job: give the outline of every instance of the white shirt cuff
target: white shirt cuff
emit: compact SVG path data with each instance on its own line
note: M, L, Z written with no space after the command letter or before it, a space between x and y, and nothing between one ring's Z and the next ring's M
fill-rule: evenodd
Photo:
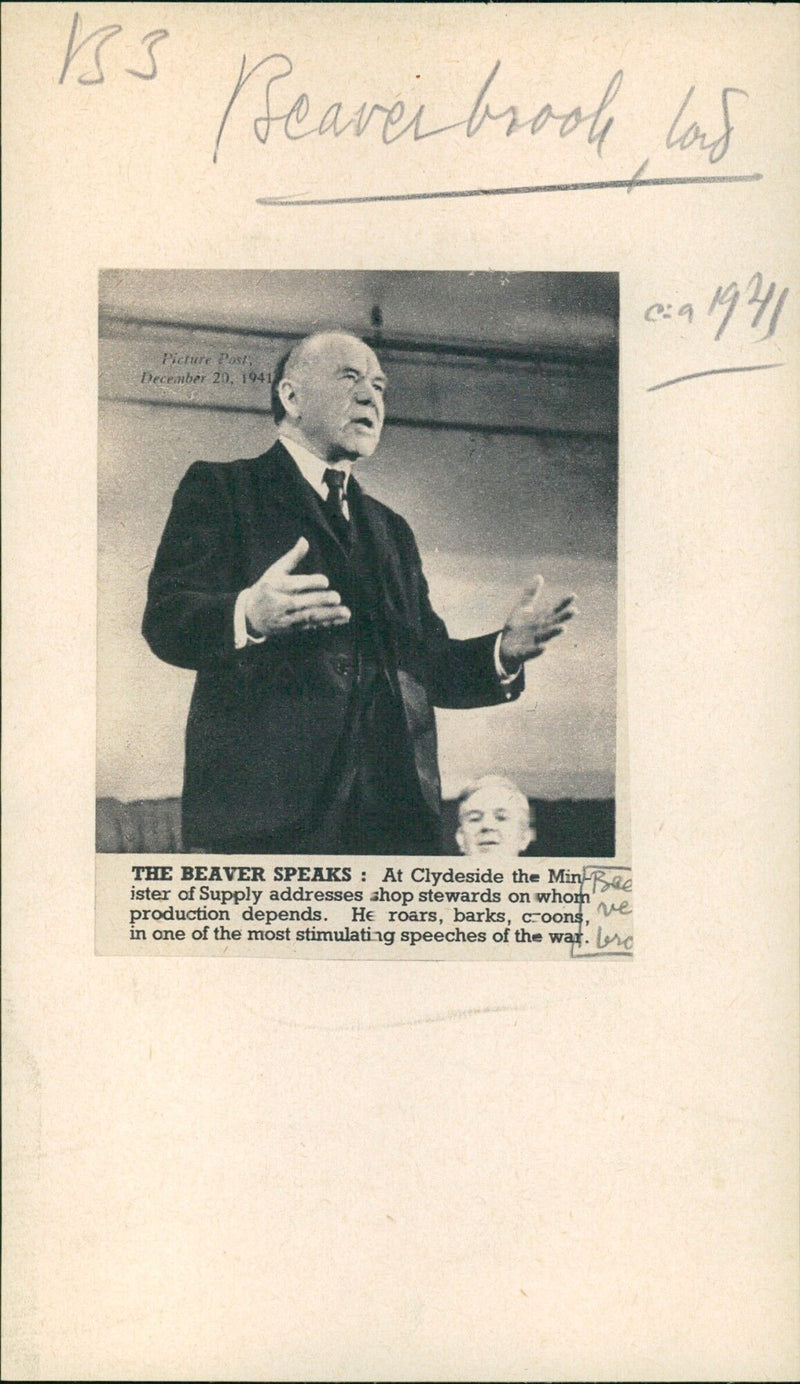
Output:
M245 588L238 595L234 608L233 620L234 632L234 645L237 650L242 649L251 644L259 644L265 642L266 636L257 637L249 634L246 621L247 600L249 593L249 588Z
M494 664L497 675L501 683L505 685L511 684L519 677L521 670L521 666L513 673L509 674L502 661L500 654L500 646L502 638L502 630L498 635L494 647Z

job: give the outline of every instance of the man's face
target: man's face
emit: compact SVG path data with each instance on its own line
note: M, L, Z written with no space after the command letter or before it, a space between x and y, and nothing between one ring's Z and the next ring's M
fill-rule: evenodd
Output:
M527 806L518 795L498 786L487 786L476 791L460 805L459 822L456 838L460 849L465 856L483 855L508 857L520 854L527 846L531 839Z
M286 401L287 411L311 450L328 462L371 456L378 444L384 421L384 395L386 382L377 357L363 341L343 334L330 334L311 342L296 368L286 372L293 389Z

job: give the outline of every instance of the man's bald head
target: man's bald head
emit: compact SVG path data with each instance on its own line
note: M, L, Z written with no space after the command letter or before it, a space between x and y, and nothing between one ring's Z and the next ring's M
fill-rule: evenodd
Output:
M385 379L377 357L368 345L357 337L345 332L319 332L302 339L276 364L271 391L273 416L282 433L301 442L329 463L371 455L378 443L383 425Z
M302 370L325 343L337 338L358 342L363 345L360 339L348 333L328 331L313 333L299 340L280 357L273 369L271 384L271 406L273 417L277 424L287 415L280 396L280 383L285 377L292 378L295 373Z

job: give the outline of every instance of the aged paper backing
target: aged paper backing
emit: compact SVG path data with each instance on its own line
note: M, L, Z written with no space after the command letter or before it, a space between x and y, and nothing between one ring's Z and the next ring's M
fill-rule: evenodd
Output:
M4 5L5 192L6 1134L4 1377L11 1379L790 1379L796 1377L796 901L798 12L796 6L64 5ZM618 271L621 294L622 609L637 944L635 961L548 965L96 956L94 934L97 293L102 268ZM583 130L504 133L498 121L420 141L313 137L254 136L263 97L254 78L224 116L241 70L281 52L295 69L271 94L275 110L306 91L316 122L330 101L426 104L425 128L464 120L495 63L492 110L590 109L622 70L602 159ZM290 208L256 200L461 192L481 195ZM76 45L108 25L99 61ZM743 295L716 341L733 283ZM754 302L776 285L756 331ZM694 120L704 138L679 142Z

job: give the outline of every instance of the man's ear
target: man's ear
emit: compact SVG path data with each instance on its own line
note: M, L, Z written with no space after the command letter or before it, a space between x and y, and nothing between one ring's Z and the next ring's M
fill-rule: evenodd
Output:
M465 847L465 839L460 825L455 832L455 838L461 854L466 854Z
M277 386L278 395L288 417L296 421L301 417L299 402L295 385L289 378L284 377Z

